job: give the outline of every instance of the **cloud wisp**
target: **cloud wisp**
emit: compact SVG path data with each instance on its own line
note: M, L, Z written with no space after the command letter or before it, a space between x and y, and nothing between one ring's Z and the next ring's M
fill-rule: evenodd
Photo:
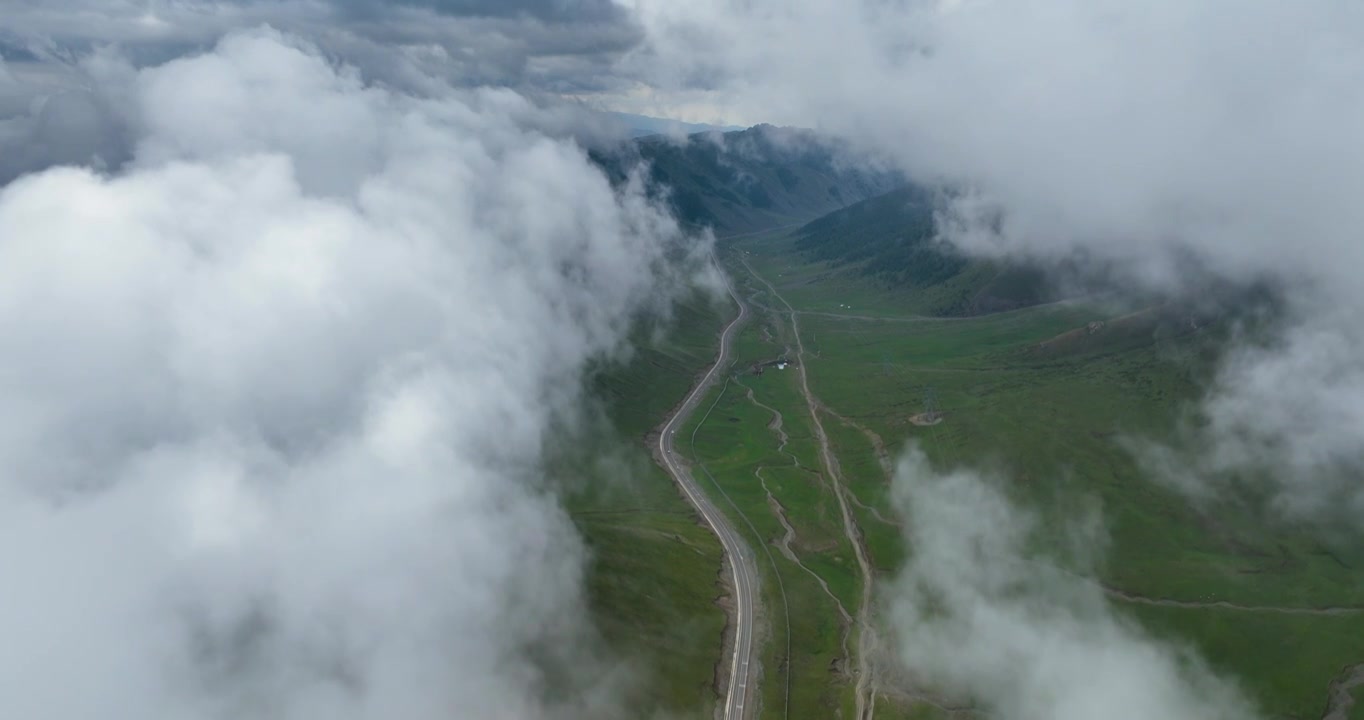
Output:
M997 480L966 469L935 473L921 450L912 447L898 464L893 487L895 499L906 521L906 541L913 551L907 565L886 591L899 659L915 679L1005 720L1078 720L1097 717L1132 720L1160 717L1178 720L1246 720L1258 715L1236 686L1208 669L1192 651L1159 641L1110 607L1098 586L1080 579L1072 570L1048 560L1038 549L1039 519L1009 499ZM1094 518L1076 522L1072 534L1080 558L1105 544Z
M150 718L592 718L621 716L618 669L597 651L582 602L583 547L538 465L543 441L553 424L574 420L584 366L620 350L632 318L667 299L682 276L663 256L682 237L675 223L631 185L615 190L574 144L522 128L526 100L496 89L417 97L370 85L302 40L264 30L231 34L210 50L146 68L111 62L99 78L116 85L135 150L116 173L62 167L24 175L0 190L0 457L0 567L6 568L0 615L0 716L72 719L110 716Z

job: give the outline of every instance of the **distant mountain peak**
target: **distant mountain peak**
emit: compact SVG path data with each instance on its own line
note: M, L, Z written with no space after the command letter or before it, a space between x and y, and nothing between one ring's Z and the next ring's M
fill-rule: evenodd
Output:
M635 138L653 135L682 136L707 132L728 132L745 129L740 126L685 122L680 120L617 112L606 112L605 114L625 127L630 137Z
M622 181L641 160L648 168L648 179L685 225L712 228L719 236L797 225L849 204L878 195L904 182L901 175L861 164L845 154L840 145L809 130L762 125L730 132L706 131L681 137L650 136L638 138L618 149L596 151L593 157L615 181Z

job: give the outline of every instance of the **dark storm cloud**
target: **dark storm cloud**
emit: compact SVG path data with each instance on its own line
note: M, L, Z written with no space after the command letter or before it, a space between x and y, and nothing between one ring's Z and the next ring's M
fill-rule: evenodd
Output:
M109 99L96 94L112 61L140 69L211 48L224 33L268 26L305 38L329 57L346 63L368 81L422 95L442 92L450 86L503 86L544 103L623 87L612 71L619 57L640 43L642 32L629 12L609 0L394 0L183 0L176 2L136 0L15 0L7 5L0 35L0 185L23 173L58 163L114 167L131 155L125 121Z
M189 0L174 3L136 2L129 0L20 0L6 10L6 29L0 40L11 49L53 55L107 43L142 52L173 49L180 55L186 45L208 46L225 32L266 24L310 37L329 51L338 52L364 41L383 44L398 52L412 46L440 46L451 60L443 75L466 84L490 83L534 87L547 78L568 86L601 84L608 66L621 53L639 44L643 34L630 13L608 0L559 1L545 0L404 0L381 2L374 0Z
M380 15L398 5L430 9L445 15L485 17L510 17L527 16L556 21L587 22L613 22L621 20L625 14L625 10L610 0L330 0L336 5L354 12Z

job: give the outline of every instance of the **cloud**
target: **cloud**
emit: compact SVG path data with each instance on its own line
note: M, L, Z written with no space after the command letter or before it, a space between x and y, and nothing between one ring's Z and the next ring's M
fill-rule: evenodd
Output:
M64 719L118 716L153 718L592 718L622 716L621 671L599 650L583 605L581 544L543 475L541 447L552 427L575 421L584 366L620 351L633 317L667 301L684 276L663 258L682 237L632 184L615 191L574 144L522 128L525 100L494 90L417 97L369 85L307 43L270 30L231 34L211 50L145 69L92 73L119 84L136 151L117 172L61 167L22 176L0 191L0 467L0 562L6 569L0 648L0 716Z
M224 34L267 26L304 39L329 57L343 60L366 83L417 95L442 95L450 86L511 88L546 115L552 107L560 132L595 142L609 132L618 141L622 133L589 109L601 93L623 89L630 83L614 74L615 59L641 41L641 31L630 13L609 0L488 2L433 0L382 2L367 0L179 0L172 2L69 0L19 0L7 8L5 28L0 29L0 61L8 60L0 77L0 185L23 173L56 164L87 164L115 168L131 154L131 135L116 107L125 95L109 92L109 66L152 67L214 46Z
M1364 406L1364 339L1356 329L1364 298L1356 269L1364 264L1359 228L1364 227L1364 147L1356 140L1364 120L1364 98L1356 91L1364 50L1354 39L1364 32L1364 6L1345 0L1180 2L1176 0L986 0L885 2L704 0L684 6L653 0L635 0L650 40L627 61L655 78L659 93L671 88L692 103L697 92L741 115L762 107L773 121L808 125L835 132L895 159L913 178L966 190L965 201L945 210L953 240L977 253L1056 258L1079 252L1103 262L1147 289L1197 297L1215 280L1274 287L1283 299L1285 321L1275 341L1234 352L1203 410L1219 430L1207 436L1217 466L1255 469L1266 459L1253 445L1271 440L1277 470L1268 479L1288 495L1324 490L1311 504L1326 505L1340 484L1326 479L1347 464L1357 477L1364 464L1358 408ZM1300 409L1289 417L1267 408ZM1364 493L1353 480L1356 508Z
M547 20L569 20L577 22L617 22L626 14L624 8L610 0L330 0L333 4L356 12L367 13L380 12L398 5L429 9L443 15L482 17L532 17Z
M1331 307L1323 302L1314 315L1293 317L1278 333L1237 344L1229 352L1194 422L1187 423L1181 447L1173 448L1142 440L1131 441L1137 456L1160 477L1202 500L1230 493L1248 485L1267 490L1270 505L1280 516L1302 522L1327 535L1358 528L1364 513L1364 486L1359 482L1364 456L1358 441L1364 431L1364 373L1359 354L1364 342L1357 327L1355 305Z
M988 714L1009 720L1066 720L1098 717L1138 720L1158 717L1179 720L1244 720L1258 715L1234 684L1212 673L1191 650L1158 641L1109 606L1098 588L1038 554L1039 519L1007 498L997 481L963 469L936 474L921 451L913 447L899 464L894 481L895 500L906 518L906 541L915 551L888 593L900 659L915 678L983 708ZM1094 518L1079 518L1071 529L1078 558L1104 544Z
M223 33L267 24L306 37L329 52L340 54L367 74L388 82L421 81L420 74L434 75L455 84L512 86L524 92L562 92L572 89L586 90L615 82L609 73L614 57L638 43L642 36L631 15L609 0L517 0L513 2L474 0L179 0L175 2L144 2L140 0L21 0L7 12L8 45L62 54L116 42L140 64L160 63L194 48L213 44Z

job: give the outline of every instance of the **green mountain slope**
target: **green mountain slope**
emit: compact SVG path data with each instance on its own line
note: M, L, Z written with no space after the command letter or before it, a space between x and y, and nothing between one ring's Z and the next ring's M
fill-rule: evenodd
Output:
M937 240L933 192L909 184L830 213L805 225L796 234L795 248L811 260L820 261L838 273L866 276L893 291L913 294L915 310L925 314L951 316L976 315L1027 307L1049 299L1044 290L1043 273L1033 268L968 257Z
M629 170L642 161L648 166L651 184L686 225L711 228L721 235L745 233L798 224L848 205L883 193L903 182L897 174L862 168L845 162L846 152L810 131L761 125L740 132L691 134L684 142L661 136L641 137L621 148L593 151L592 158L616 181L623 181Z

